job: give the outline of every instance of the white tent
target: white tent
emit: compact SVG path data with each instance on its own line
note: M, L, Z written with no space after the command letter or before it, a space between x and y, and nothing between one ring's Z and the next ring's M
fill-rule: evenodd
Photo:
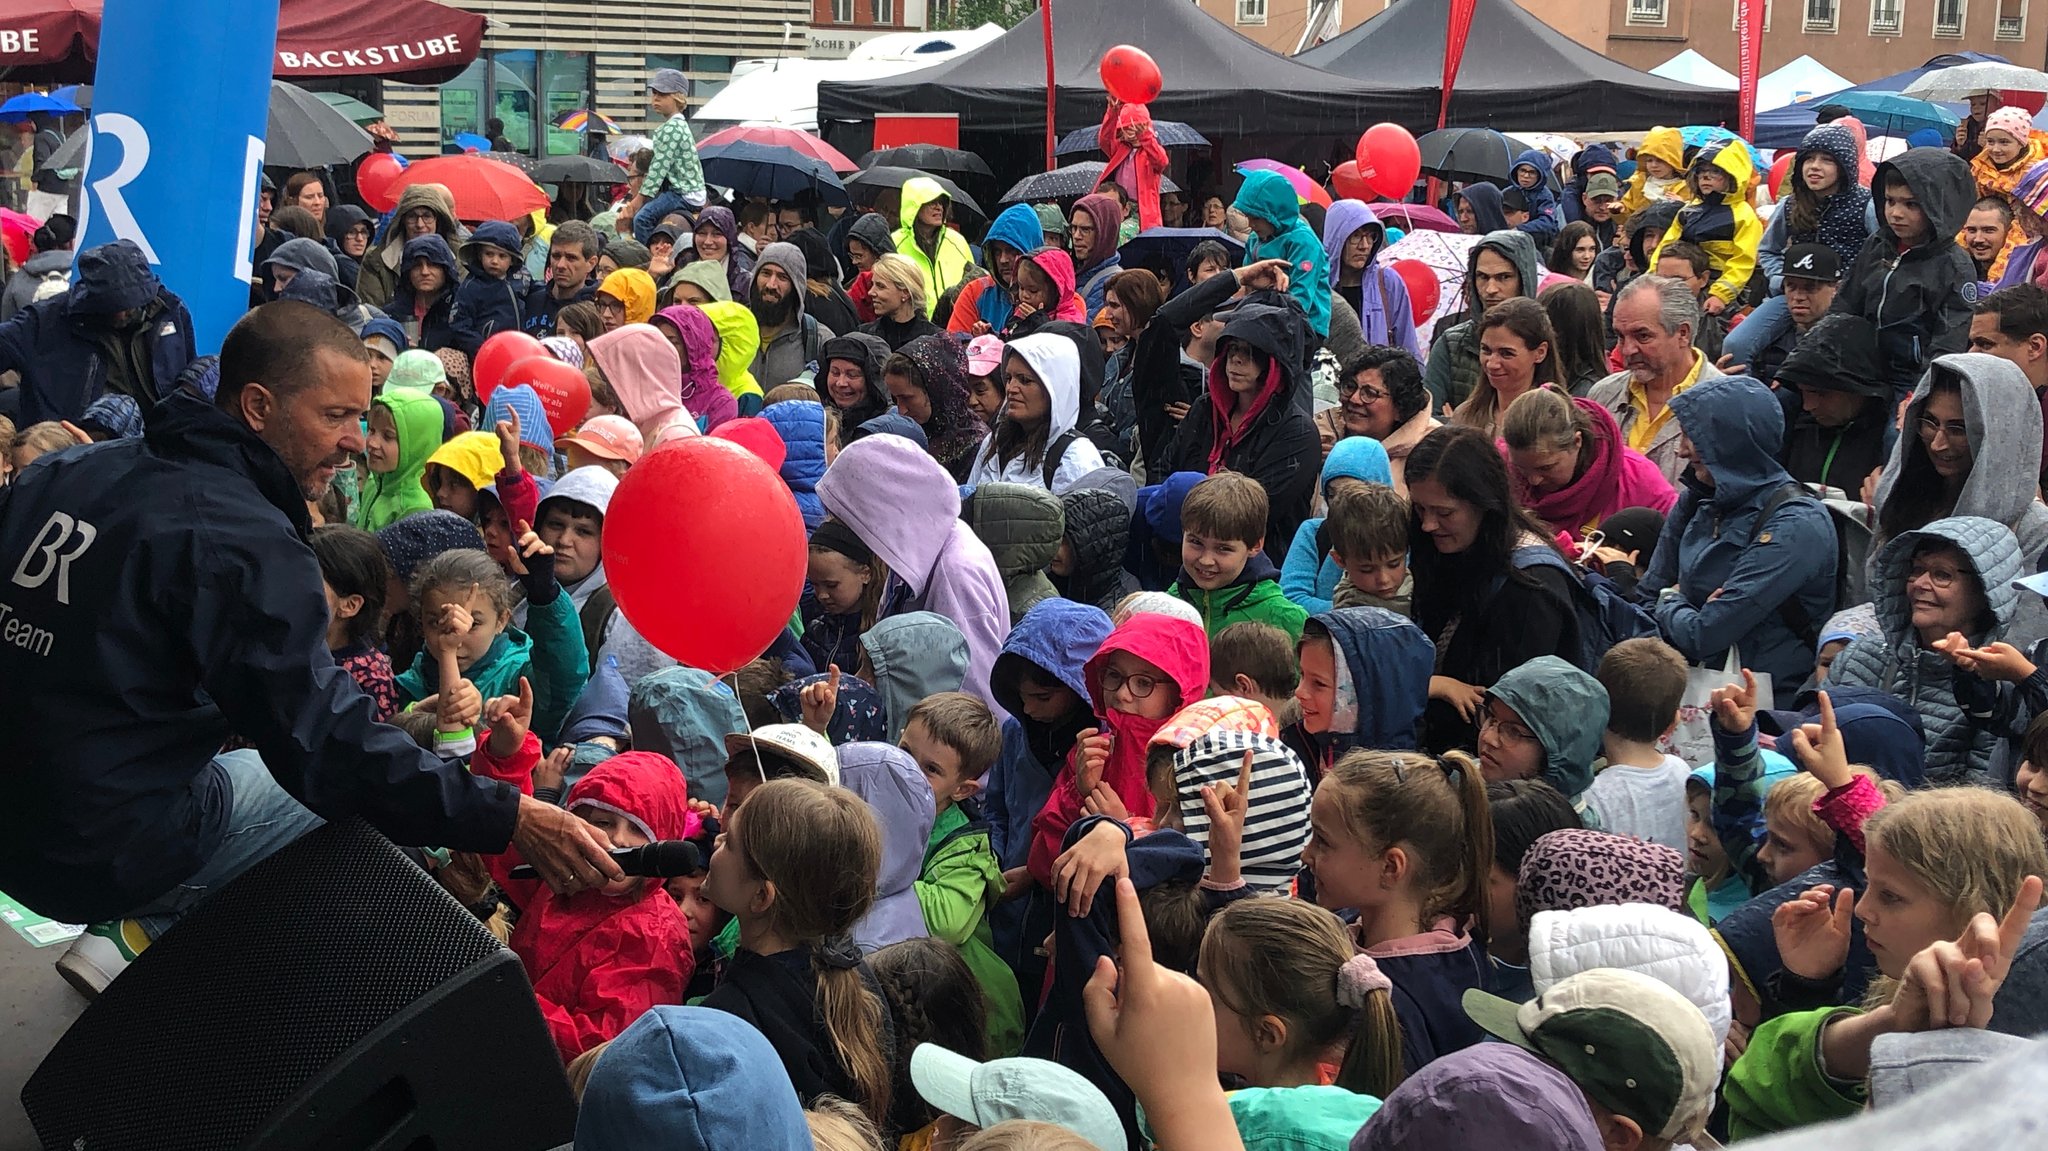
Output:
M1809 56L1804 55L1759 79L1756 108L1760 111L1782 107L1816 97L1831 94L1853 86L1852 82Z
M1649 70L1650 74L1677 81L1715 89L1732 91L1739 87L1738 77L1721 68L1695 50L1687 49L1669 60Z
M691 117L695 129L700 135L739 123L764 123L817 132L817 87L820 82L876 79L922 69L984 45L1004 33L998 25L986 24L976 29L936 33L921 32L885 34L855 48L850 59L773 58L739 61L730 82Z

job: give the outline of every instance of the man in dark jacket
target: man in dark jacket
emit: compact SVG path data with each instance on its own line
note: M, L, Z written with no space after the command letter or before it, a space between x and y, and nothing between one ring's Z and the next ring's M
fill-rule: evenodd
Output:
M182 301L161 284L137 245L125 239L83 251L78 258L78 280L68 293L28 305L0 327L0 369L21 373L21 426L52 420L76 420L90 403L109 391L129 395L145 408L171 391L178 377L196 355L191 319Z
M135 916L153 937L194 904L322 820L361 815L398 842L498 853L511 841L562 892L598 886L620 875L581 820L419 748L396 729L373 722L372 702L329 657L323 581L310 548L307 508L363 445L360 421L371 400L367 351L344 324L306 304L289 301L262 306L241 320L223 342L216 404L182 390L149 411L147 435L44 456L0 497L0 569L8 573L0 661L0 726L10 738L12 833L0 842L0 888L49 917L86 924ZM117 954L83 980L101 988L122 966ZM478 715L482 700L446 694L458 714ZM219 753L231 733L253 742L256 751Z
M1975 199L1975 184L1969 164L1944 148L1912 148L1877 168L1872 181L1873 197L1878 203L1878 225L1858 253L1831 310L1864 317L1877 328L1884 379L1901 398L1909 394L1934 356L1966 350L1977 281L1973 263L1955 239Z
M1753 363L1747 365L1746 374L1769 383L1777 380L1779 370L1806 333L1827 315L1839 290L1841 259L1832 247L1818 243L1793 245L1784 253L1781 283L1787 314L1793 323L1759 351ZM1731 364L1724 369L1732 373L1744 373L1744 366Z
M593 299L597 288L591 279L603 247L596 232L586 221L574 220L559 224L551 237L547 262L547 280L531 287L524 303L524 330L536 339L555 335L556 314L569 304Z
M1798 481L1838 489L1848 498L1858 498L1865 478L1881 470L1890 455L1895 430L1888 390L1878 371L1875 330L1862 318L1830 314L1811 327L1777 372L1778 387L1796 389L1803 409L1789 425L1780 460Z

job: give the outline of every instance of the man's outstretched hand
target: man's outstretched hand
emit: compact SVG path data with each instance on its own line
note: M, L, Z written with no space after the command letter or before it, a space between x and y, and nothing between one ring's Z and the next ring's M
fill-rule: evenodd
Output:
M592 888L602 888L609 894L623 893L633 882L609 856L609 849L590 824L559 807L521 795L512 843L558 895L570 896Z

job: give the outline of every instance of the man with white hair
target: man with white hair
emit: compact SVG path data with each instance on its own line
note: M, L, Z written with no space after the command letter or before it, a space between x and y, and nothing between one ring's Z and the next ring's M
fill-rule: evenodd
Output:
M1652 459L1675 486L1685 467L1678 453L1679 427L1668 406L1671 398L1702 381L1723 375L1691 342L1700 322L1700 306L1694 293L1682 280L1646 274L1624 286L1615 303L1612 324L1626 368L1594 385L1588 397L1613 412L1629 447Z

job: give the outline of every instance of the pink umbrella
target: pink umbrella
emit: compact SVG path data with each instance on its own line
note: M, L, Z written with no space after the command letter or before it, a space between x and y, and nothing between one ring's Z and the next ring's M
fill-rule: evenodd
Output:
M32 237L41 225L36 219L24 213L10 209L0 208L0 244L4 244L7 254L16 265L26 262L33 253Z
M847 173L858 171L858 165L823 140L800 130L771 125L749 125L741 124L713 133L696 142L699 148L739 141L748 141L766 145L787 147L828 164L834 172Z
M1274 172L1286 178L1296 192L1299 201L1305 203L1315 203L1325 208L1330 207L1332 202L1328 192L1306 174L1299 169L1272 159L1259 158L1237 162L1235 168L1238 172L1265 171Z
M1406 233L1421 230L1454 233L1463 231L1455 220L1440 210L1427 205L1414 204L1376 203L1369 205L1383 225L1401 227Z

